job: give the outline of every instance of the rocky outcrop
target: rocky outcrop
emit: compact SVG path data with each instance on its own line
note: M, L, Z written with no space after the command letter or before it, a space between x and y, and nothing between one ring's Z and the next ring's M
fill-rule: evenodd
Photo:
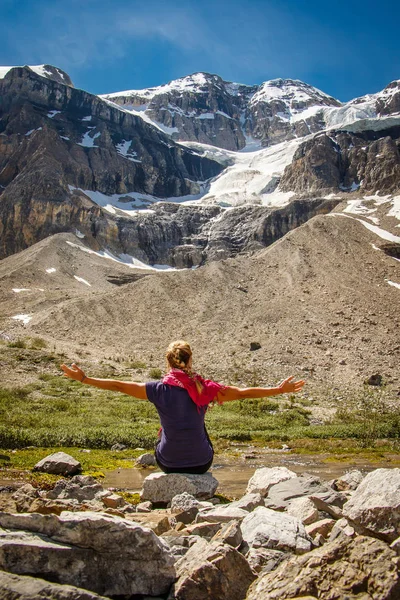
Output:
M318 548L307 554L287 560L271 573L266 574L252 584L246 600L280 600L310 597L325 600L337 600L346 598L348 600L396 600L400 593L400 581L398 573L398 561L395 553L382 542L366 537L360 537L355 540L343 538Z
M221 501L215 496L209 502L197 500L187 492L181 493L182 482L179 474L159 474L169 485L171 508L155 509L149 501L130 509L135 513L121 518L104 514L104 507L96 507L97 512L82 512L101 494L111 494L87 475L58 481L52 490L32 492L32 486L22 486L19 491L25 496L27 514L0 513L0 568L10 573L0 572L0 596L12 600L50 597L61 600L90 600L98 594L108 597L137 598L161 596L170 600L224 600L229 597L238 600L279 600L299 598L319 598L323 600L397 600L400 593L400 561L398 529L399 469L376 469L365 477L355 490L347 489L343 495L345 519L335 504L337 493L327 484L305 475L289 477L287 469L260 469L253 481L269 495L282 486L292 486L292 500L274 510L260 505L263 499L259 492L249 493L236 501L216 506ZM54 502L76 502L78 512L39 514L32 512L35 505L43 497L55 498ZM320 499L315 483L325 488ZM303 496L310 490L317 495ZM110 508L115 514L121 507ZM353 486L354 476L347 481ZM32 596L27 595L31 584ZM211 478L204 475L190 477ZM326 493L330 488L334 497Z
M400 119L398 125L376 131L368 131L357 133L333 131L328 134L320 134L302 144L296 152L292 162L285 170L280 183L280 189L284 191L292 190L300 195L321 194L335 192L345 192L357 191L362 195L378 191L382 194L396 193L400 188Z

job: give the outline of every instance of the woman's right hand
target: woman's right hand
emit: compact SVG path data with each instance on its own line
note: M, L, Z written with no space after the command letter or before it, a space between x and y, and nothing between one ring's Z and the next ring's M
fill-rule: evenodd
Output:
M64 364L61 365L61 369L62 369L64 373L64 377L67 377L80 382L84 379L85 375L84 371L80 368L74 363L69 367Z
M290 376L278 385L278 389L280 394L289 393L295 393L301 391L306 381L302 380L296 381L291 381L295 378L292 376Z

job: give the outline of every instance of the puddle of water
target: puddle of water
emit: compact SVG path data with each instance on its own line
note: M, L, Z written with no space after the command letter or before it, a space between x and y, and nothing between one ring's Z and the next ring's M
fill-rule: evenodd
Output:
M248 481L252 476L257 468L264 466L271 467L284 466L300 475L306 473L317 476L326 481L339 477L349 470L358 469L365 474L377 468L391 468L390 463L384 461L380 464L356 457L352 457L348 462L323 462L330 455L303 455L293 454L281 450L273 451L266 449L258 449L252 454L253 450L249 449L251 458L245 459L243 455L237 458L216 455L213 466L210 470L213 475L219 482L218 492L231 497L241 497L245 492ZM144 479L151 473L156 471L148 469L120 468L113 471L107 472L102 484L106 487L112 487L136 492L140 491ZM246 455L246 450L240 448L241 454ZM395 459L399 460L400 456L396 455Z

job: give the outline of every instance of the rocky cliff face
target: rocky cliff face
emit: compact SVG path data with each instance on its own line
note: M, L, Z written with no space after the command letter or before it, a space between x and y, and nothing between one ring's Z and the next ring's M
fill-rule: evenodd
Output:
M345 191L349 192L358 191L361 195L378 191L382 194L394 193L400 190L400 118L399 125L378 131L367 131L356 133L341 131L319 135L301 145L295 154L292 162L285 170L280 183L280 189L294 191L298 194L305 195Z
M135 256L146 264L165 264L180 268L198 266L208 262L228 258L244 252L252 252L264 248L318 214L327 214L339 201L315 199L296 201L281 209L271 210L266 207L254 206L244 206L233 209L226 210L218 206L184 206L173 203L157 203L152 211L138 213L134 219L119 219L115 222L103 215L91 215L91 243L110 248L117 254L125 255L134 252ZM88 230L80 226L83 231Z
M222 169L221 165L176 144L167 136L138 117L111 106L97 97L54 80L42 77L27 67L11 69L0 83L0 257L17 251L52 233L65 230L83 219L83 213L89 221L100 214L99 208L87 198L83 203L71 193L71 188L96 191L109 195L122 195L134 191L161 197L180 196L199 192L199 182L218 174Z

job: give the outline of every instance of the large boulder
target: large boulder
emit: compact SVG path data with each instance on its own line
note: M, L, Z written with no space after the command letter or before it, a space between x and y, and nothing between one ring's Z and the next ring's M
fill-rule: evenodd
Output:
M361 536L356 539L342 538L318 548L307 554L290 558L280 565L272 572L260 577L249 589L247 600L283 600L309 596L324 600L397 600L400 596L400 580L398 572L399 566L395 552L380 540Z
M249 480L246 491L246 494L255 493L259 493L263 496L266 496L271 487L283 481L297 477L296 473L284 467L274 467L272 468L266 467L258 468Z
M246 597L246 593L249 586L256 577L243 555L230 546L216 542L209 543L202 539L191 546L186 555L175 564L178 577L174 590L170 597L177 600L223 600L229 598L229 600L242 600Z
M303 523L298 519L292 516L274 511L264 507L258 507L244 518L241 524L241 528L244 542L250 547L262 547L295 552L300 554L311 550L313 544L311 539L306 532Z
M202 474L190 474L172 473L168 474L156 472L150 475L144 479L140 496L142 501L149 500L154 503L168 504L177 495L186 492L199 499L207 499L213 497L218 486L218 482L210 473Z
M136 594L158 595L166 593L175 579L174 559L167 545L154 534L151 530L129 520L114 516L88 512L82 513L63 512L60 516L53 515L0 513L0 526L5 530L0 532L0 569L23 575L27 574L34 575L62 584L75 585L106 596L130 596Z
M66 453L62 452L56 452L44 458L34 466L33 470L53 474L72 475L81 471L81 463Z
M27 576L22 576L0 571L0 598L3 600L38 600L42 599L49 600L106 600L105 596L100 596L83 589L68 585L62 585Z
M400 536L400 468L393 469L378 469L368 474L360 484L349 501L343 506L343 515L356 526L368 534L379 537L390 543Z
M303 475L298 477L285 480L271 487L265 500L265 505L275 510L284 510L292 503L295 498L311 496L322 500L329 505L343 506L344 499L340 494L324 483L317 477L307 475Z

